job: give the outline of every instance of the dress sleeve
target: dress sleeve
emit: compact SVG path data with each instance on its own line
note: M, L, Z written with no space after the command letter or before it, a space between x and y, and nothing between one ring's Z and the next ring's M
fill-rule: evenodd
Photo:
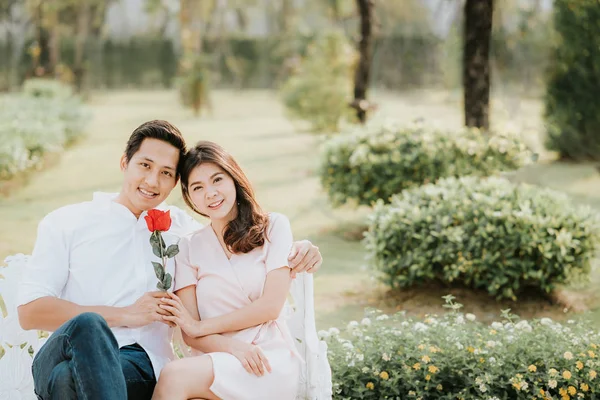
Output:
M176 291L191 285L196 285L198 281L198 268L192 265L190 259L190 236L181 238L178 244L179 248L179 252L175 257L175 278L174 291Z
M52 222L48 215L38 225L37 237L32 255L22 273L18 291L18 305L24 305L40 298L49 296L60 297L65 286L69 275L69 250L63 230L59 228L59 221Z
M266 272L268 273L273 270L284 267L289 267L288 257L290 253L293 241L293 238L290 223L286 216L276 213L271 213L269 219L268 239L266 243L267 248L267 252L265 260Z

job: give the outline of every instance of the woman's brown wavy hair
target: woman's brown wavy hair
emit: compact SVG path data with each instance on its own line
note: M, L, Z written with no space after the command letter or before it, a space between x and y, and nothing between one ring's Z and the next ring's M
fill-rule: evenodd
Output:
M238 212L236 218L228 223L223 233L224 242L230 251L234 253L247 253L264 244L267 237L268 217L257 203L253 189L249 180L233 157L218 144L208 141L199 141L186 155L181 170L181 187L184 200L189 207L197 213L206 217L208 216L201 213L194 204L191 199L188 188L190 174L195 168L204 163L213 163L225 171L234 181L238 206Z

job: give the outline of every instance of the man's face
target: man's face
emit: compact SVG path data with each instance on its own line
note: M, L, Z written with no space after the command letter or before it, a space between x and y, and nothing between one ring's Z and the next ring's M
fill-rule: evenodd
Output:
M139 149L129 161L124 155L121 159L121 168L124 174L124 180L122 190L118 197L117 202L124 205L138 217L143 211L155 208L167 198L177 182L176 175L176 170L179 159L179 150L171 144L161 140L148 138L144 140Z

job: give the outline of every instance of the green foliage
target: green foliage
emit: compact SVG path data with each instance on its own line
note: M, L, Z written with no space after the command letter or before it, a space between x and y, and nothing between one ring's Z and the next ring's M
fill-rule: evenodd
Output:
M7 179L19 172L27 169L36 166L46 153L59 152L67 145L82 135L85 124L89 118L88 112L84 110L79 99L70 95L70 89L59 83L39 80L25 82L24 93L3 98L0 102L0 179Z
M519 138L514 135L496 133L488 137L474 129L465 129L457 132L415 124L408 126L400 126L391 122L375 122L363 127L357 128L355 132L334 137L325 143L320 171L321 181L333 204L340 205L350 201L368 206L380 199L388 202L391 196L404 190L446 177L468 175L488 176L496 172L516 169L525 164L532 156Z
M210 82L210 71L205 55L189 55L182 63L182 72L176 81L179 88L180 98L183 104L187 107L192 107L198 115L202 107L209 107L210 102L209 98Z
M349 105L351 99L353 80L352 75L356 57L356 53L347 39L340 32L332 32L317 37L308 47L307 52L298 65L296 70L283 85L281 89L281 94L287 112L291 117L305 120L310 122L314 131L337 132L342 121L351 117L353 113Z
M33 78L35 79L30 79L24 82L22 91L25 95L30 97L54 99L63 100L73 96L73 91L71 87L56 80L41 78Z
M531 321L519 320L505 310L502 321L486 325L476 322L476 316L453 311L441 316L428 316L423 320L407 318L401 313L391 316L371 311L362 322L352 321L342 332L335 328L320 333L328 342L328 355L333 375L334 397L341 400L352 399L370 400L381 399L465 399L526 399L589 398L600 391L598 348L600 344L600 334L583 323L560 324L547 318ZM448 296L449 307L456 306Z
M559 285L582 281L589 277L591 261L598 247L600 232L597 215L590 208L574 206L569 198L563 193L527 185L515 185L504 179L493 177L488 178L464 177L447 179L403 192L393 197L390 205L378 203L371 216L369 229L365 239L372 265L386 284L393 288L408 287L430 281L441 281L449 284L456 283L487 291L491 296L516 300L519 294L531 288L549 293Z
M552 54L551 71L547 87L545 116L548 127L547 145L552 150L559 151L562 157L574 159L600 159L600 99L597 95L600 91L600 36L598 30L600 23L600 5L597 0L556 0L554 4L554 25L558 35Z

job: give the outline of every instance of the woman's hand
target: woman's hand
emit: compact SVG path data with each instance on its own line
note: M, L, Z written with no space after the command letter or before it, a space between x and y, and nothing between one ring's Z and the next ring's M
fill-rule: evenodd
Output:
M198 337L205 336L202 331L202 322L194 319L184 305L179 297L173 293L167 291L168 297L164 297L161 299L159 307L171 313L171 315L161 317L166 321L177 324L187 336L194 338Z
M265 370L270 373L272 370L267 358L259 346L242 342L237 342L231 350L231 354L235 356L242 364L246 371L257 376L264 376Z

